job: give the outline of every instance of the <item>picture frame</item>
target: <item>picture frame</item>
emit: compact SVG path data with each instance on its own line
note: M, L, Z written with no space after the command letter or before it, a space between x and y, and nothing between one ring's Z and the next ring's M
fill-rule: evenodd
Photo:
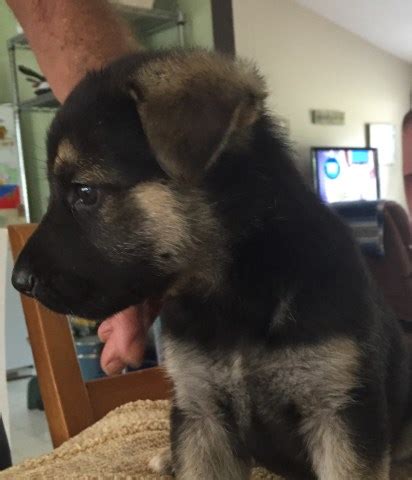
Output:
M395 163L396 145L396 132L395 125L388 123L369 123L367 126L367 141L368 147L377 149L378 153L378 160L380 165L391 165Z

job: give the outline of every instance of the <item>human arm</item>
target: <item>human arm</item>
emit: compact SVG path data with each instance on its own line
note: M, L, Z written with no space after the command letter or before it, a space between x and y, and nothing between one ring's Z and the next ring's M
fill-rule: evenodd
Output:
M62 103L74 87L89 70L98 69L119 57L137 50L139 46L128 26L115 12L106 0L6 0L9 6L22 26L43 73L47 79L57 99Z

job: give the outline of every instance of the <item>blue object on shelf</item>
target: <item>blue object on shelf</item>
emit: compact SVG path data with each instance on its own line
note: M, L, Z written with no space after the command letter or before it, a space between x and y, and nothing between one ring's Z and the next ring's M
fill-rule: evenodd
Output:
M81 371L84 381L90 380L103 377L105 374L100 366L100 357L103 346L103 344L96 334L92 336L88 336L77 338L75 340L75 345L78 359Z
M157 317L152 327L154 340L154 344L157 357L157 361L159 364L163 363L164 359L163 349L161 335L161 317Z

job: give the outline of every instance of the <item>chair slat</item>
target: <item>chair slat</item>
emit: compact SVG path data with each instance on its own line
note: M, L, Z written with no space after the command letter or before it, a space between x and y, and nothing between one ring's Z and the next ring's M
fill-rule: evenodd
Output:
M86 385L93 411L94 422L101 418L110 411L118 406L137 399L145 399L156 400L169 398L172 386L163 369L158 367L143 370L116 376L88 381Z

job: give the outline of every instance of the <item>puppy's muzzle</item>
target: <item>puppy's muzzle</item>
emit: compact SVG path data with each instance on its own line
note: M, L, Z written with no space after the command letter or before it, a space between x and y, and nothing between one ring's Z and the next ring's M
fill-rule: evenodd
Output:
M12 284L19 292L31 297L35 296L35 292L38 280L28 265L21 264L17 263L13 271L12 278Z

